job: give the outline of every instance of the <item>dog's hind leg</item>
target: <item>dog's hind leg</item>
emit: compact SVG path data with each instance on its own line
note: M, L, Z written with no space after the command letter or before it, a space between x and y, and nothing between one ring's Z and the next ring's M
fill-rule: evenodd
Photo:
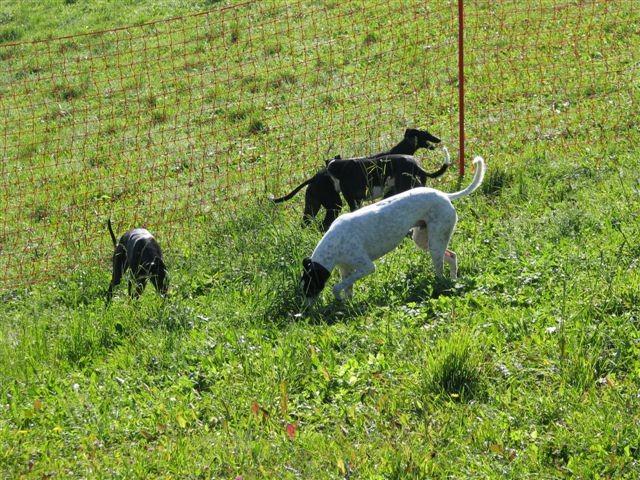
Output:
M445 253L444 260L449 266L450 270L450 276L453 280L457 279L457 257L456 253L451 250L446 249Z
M322 223L323 231L324 231L328 230L331 225L339 215L340 211L339 207L338 209L327 209L325 215L324 219Z
M412 229L412 238L418 247L425 251L430 252L427 231L426 226L417 226ZM446 263L449 265L451 279L457 279L457 257L455 252L447 248L444 253L443 264Z
M328 174L318 174L314 177L315 181L310 183L305 193L305 206L303 218L304 225L307 225L313 221L323 206L326 211L325 217L322 223L323 230L326 230L337 217L342 207L342 201L338 192L330 175Z
M319 211L321 207L320 203L314 198L308 198L311 196L307 196L305 202L305 206L303 214L303 225L308 226L315 218Z
M122 245L117 245L114 251L112 259L112 278L106 294L106 300L108 304L112 298L114 286L115 287L120 284L123 275L126 268L126 253Z
M434 247L430 246L429 250L431 255L436 277L438 279L443 279L444 261L445 251L442 251L439 247L435 246Z
M324 232L328 229L333 222L338 216L342 208L343 204L339 194L334 191L328 197L323 204L326 211L325 217L322 224Z
M443 212L443 218L438 221L433 221L426 224L427 236L427 244L434 266L436 277L440 279L443 278L443 273L445 257L447 257L447 263L452 267L452 262L456 262L456 258L455 254L451 255L447 255L448 248L448 244L455 228L456 220L455 211L451 210L449 214L450 218L446 218L447 214ZM457 275L457 267L456 267L453 273Z
M426 226L425 222L421 222L413 227L411 231L411 235L413 240L418 247L423 250L429 252L428 245L428 238Z

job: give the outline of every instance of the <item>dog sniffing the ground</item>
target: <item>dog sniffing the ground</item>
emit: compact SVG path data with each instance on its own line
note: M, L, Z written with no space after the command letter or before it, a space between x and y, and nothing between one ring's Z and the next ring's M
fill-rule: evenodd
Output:
M112 278L106 295L107 303L111 300L113 293L113 288L119 284L128 268L131 272L132 277L128 282L128 294L136 299L144 290L147 280L151 282L159 294L164 296L168 289L168 272L166 268L160 246L153 236L148 230L141 228L132 229L123 234L117 243L112 227L110 219L108 219L108 227L114 247L114 251L112 259L113 265Z
M339 188L352 212L359 208L364 200L382 197L386 198L418 186L425 186L428 178L436 178L446 171L451 162L447 149L445 148L445 161L440 169L434 173L430 173L423 169L413 156L394 154L367 158L347 159L343 160L339 159L331 161L327 166L328 173L339 182Z
M338 186L325 167L315 175L298 186L288 194L279 198L272 198L273 203L279 203L289 200L303 188L307 186L305 194L305 204L303 216L303 224L308 225L317 215L323 206L326 212L322 224L323 230L327 230L340 213L343 205ZM389 155L401 154L406 155L413 155L418 149L423 148L433 150L441 140L425 130L415 129L406 129L402 141L389 150L366 158L374 158ZM444 166L429 176L436 177L443 174L448 166ZM341 158L337 155L334 160Z
M435 189L423 187L414 188L339 217L331 226L316 247L311 256L303 259L303 273L299 285L309 305L323 289L333 269L337 267L341 275L341 281L332 288L336 299L351 298L353 282L375 271L374 261L396 247L405 237L408 231L413 229L412 238L418 247L430 253L437 278L442 278L445 260L449 265L452 279L457 277L457 258L455 253L447 248L457 221L457 214L451 202L470 194L481 185L485 172L484 160L477 156L473 162L476 168L472 183L463 190L455 193L445 193Z

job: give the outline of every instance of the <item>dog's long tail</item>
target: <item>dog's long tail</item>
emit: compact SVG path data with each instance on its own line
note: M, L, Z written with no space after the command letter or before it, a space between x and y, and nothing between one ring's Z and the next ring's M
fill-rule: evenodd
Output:
M292 191L288 194L282 197L276 198L272 197L271 195L270 200L274 203L279 203L290 200L294 196L303 188L309 184L312 180L312 178L310 178L298 186Z
M115 248L117 244L116 238L113 231L110 218L108 218L108 229L111 236L114 247Z
M465 188L465 189L458 192L446 194L450 200L455 200L461 198L470 194L476 190L481 184L483 180L485 172L485 163L482 157L478 156L474 158L473 163L475 167L475 172L474 177L470 185Z
M423 185L426 184L426 178L436 178L442 175L446 172L448 168L451 164L449 153L447 148L443 147L445 155L445 160L441 167L437 171L430 173L422 169L419 170L418 175Z

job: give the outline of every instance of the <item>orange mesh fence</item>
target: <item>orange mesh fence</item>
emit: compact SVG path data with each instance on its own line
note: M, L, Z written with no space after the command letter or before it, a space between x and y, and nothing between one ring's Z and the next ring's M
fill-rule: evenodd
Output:
M448 96L430 88L432 63L444 63L454 50L444 37L454 19L448 11L435 15L428 3L376 2L344 2L335 5L292 1L278 7L268 2L249 2L196 15L84 35L1 47L2 157L3 180L0 243L0 289L35 282L101 259L107 266L111 248L105 220L111 215L118 235L131 226L144 226L158 233L163 247L175 240L188 241L189 225L209 215L223 215L272 192L280 193L319 168L328 156L366 154L399 140L406 125L421 125L446 135L455 86L448 86ZM432 31L442 31L442 38L433 38Z
M568 0L506 1L477 0L464 2L465 10L466 137L469 156L477 152L517 152L532 146L546 146L560 156L564 142L582 142L586 153L590 144L638 137L640 127L638 114L640 81L640 3L632 0L608 1L585 0L577 2Z
M2 181L0 217L0 290L42 281L99 260L107 265L111 247L105 219L112 216L117 234L135 225L159 232L162 245L189 242L189 228L211 217L238 211L271 193L281 195L324 165L325 158L366 154L388 148L399 141L406 127L423 127L444 139L454 155L458 139L458 8L450 2L385 0L326 2L247 2L202 13L148 24L49 40L0 46L0 145ZM637 117L623 118L615 113L618 106L638 103L638 6L636 1L465 2L466 108L467 153L491 155L529 143L580 135L612 136L638 130ZM563 111L578 108L582 124L563 125ZM426 169L440 164L441 154L421 153Z

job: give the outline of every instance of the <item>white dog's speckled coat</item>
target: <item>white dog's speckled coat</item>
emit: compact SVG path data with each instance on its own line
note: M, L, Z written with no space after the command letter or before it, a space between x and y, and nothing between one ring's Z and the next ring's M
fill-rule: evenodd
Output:
M373 261L395 248L413 227L413 241L421 248L430 252L437 277L442 277L445 258L450 267L452 279L457 277L457 262L455 253L447 249L457 221L457 215L451 201L468 195L477 189L482 182L485 171L484 159L477 157L473 160L476 170L472 183L462 191L449 194L431 188L419 187L396 195L353 212L341 216L334 222L318 244L311 256L312 262L318 263L330 272L337 266L341 274L341 281L333 287L333 294L340 300L343 291L346 296L351 296L353 282L375 271Z

